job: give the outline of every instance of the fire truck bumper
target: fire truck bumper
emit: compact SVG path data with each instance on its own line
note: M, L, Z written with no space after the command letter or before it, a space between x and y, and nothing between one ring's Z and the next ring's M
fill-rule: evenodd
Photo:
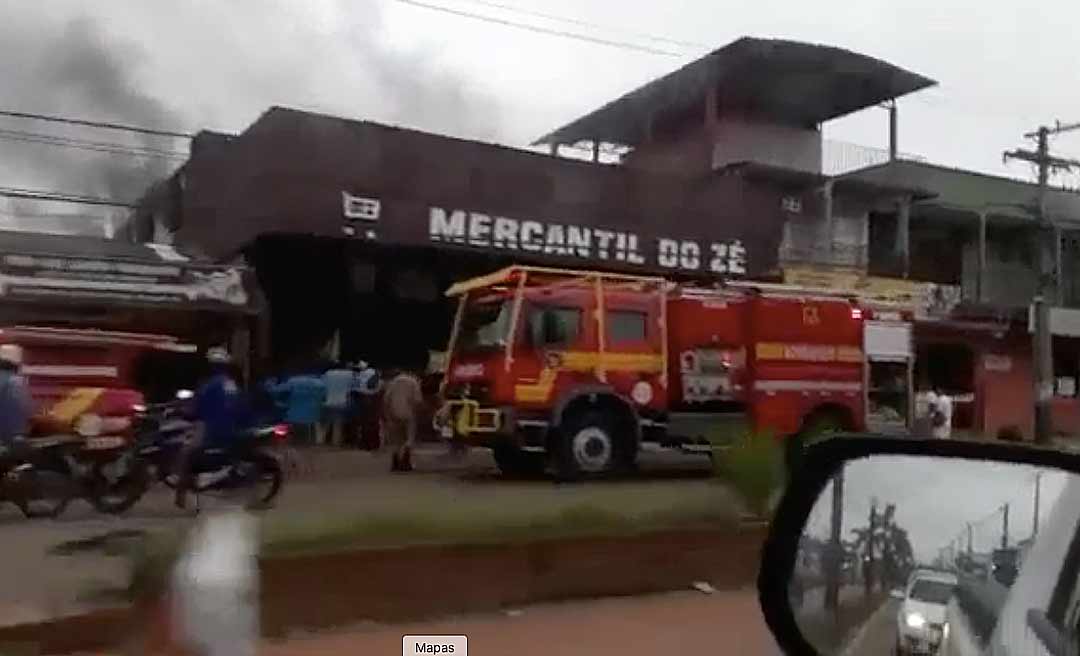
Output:
M435 427L444 439L456 439L472 445L486 446L500 437L513 434L514 426L513 414L510 408L497 408L482 407L478 402L467 399L453 399L444 403L435 417Z

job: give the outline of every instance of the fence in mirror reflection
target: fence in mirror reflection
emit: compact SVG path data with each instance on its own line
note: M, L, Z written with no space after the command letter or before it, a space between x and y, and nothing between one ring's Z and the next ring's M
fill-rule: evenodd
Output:
M879 455L849 461L823 489L807 519L799 542L788 593L793 613L805 638L822 654L1080 654L1076 641L1080 602L1080 477L1068 472L1020 464L910 455Z

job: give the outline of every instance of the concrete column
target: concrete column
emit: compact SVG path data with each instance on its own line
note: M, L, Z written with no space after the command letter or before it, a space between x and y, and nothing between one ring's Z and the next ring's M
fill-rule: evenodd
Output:
M1054 276L1053 280L1055 305L1060 306L1064 306L1064 283L1063 260L1062 237L1062 231L1060 227L1055 225L1053 229L1054 249Z
M592 142L592 162L597 163L599 162L600 150L600 143L597 139Z
M823 190L824 198L823 207L825 231L825 236L827 240L827 251L829 259L831 265L834 251L833 198L833 180L829 180L824 184Z
M554 142L549 144L549 154L552 156L558 156L559 152L559 144Z
M976 300L983 303L986 299L986 285L985 281L987 262L987 216L985 210L979 213L978 236L978 256L976 284Z
M902 277L907 278L910 273L910 221L911 197L906 196L900 200L897 210L897 230L895 255L900 260Z
M897 104L895 98L889 105L888 109L889 113L889 161L894 161L897 159L898 145L898 135Z

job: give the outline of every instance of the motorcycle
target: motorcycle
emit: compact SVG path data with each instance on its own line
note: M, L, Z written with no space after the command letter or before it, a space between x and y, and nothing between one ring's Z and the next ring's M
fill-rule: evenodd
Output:
M92 486L89 496L92 504L103 513L120 514L132 507L146 492L156 479L174 490L179 482L175 472L177 459L194 429L194 423L188 420L177 403L169 403L147 409L136 421L136 443L118 459L101 465L95 477L98 482ZM196 494L196 507L201 494L225 494L250 487L249 507L266 507L279 493L284 476L280 462L265 447L271 444L279 444L288 439L288 427L271 423L243 431L229 448L205 448L195 455L191 464L193 478L191 491Z
M0 459L5 461L0 480L0 502L10 502L17 506L26 518L55 518L62 514L70 502L77 494L78 487L68 463L68 454L76 447L71 440L59 438L27 440L25 457L15 457L5 452L0 453Z

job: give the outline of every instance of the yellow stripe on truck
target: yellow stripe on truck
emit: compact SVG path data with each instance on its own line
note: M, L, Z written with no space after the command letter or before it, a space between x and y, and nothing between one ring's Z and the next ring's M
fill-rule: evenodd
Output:
M558 372L563 371L628 371L646 373L663 373L663 355L651 353L617 353L581 352L569 351L556 354L560 363L557 367L545 367L536 382L515 384L515 400L527 403L542 403L550 400Z
M49 416L56 421L66 424L73 423L75 419L89 410L105 392L105 388L90 388L82 387L71 390L66 397L54 404L49 412Z
M860 348L846 345L812 344L761 342L755 345L757 360L779 360L813 362L834 362L857 363L862 361L863 353Z
M662 355L653 353L597 352L577 352L569 351L558 354L562 360L562 365L560 369L575 371L585 371L599 368L608 371L630 371L646 373L661 373L663 366L663 360Z

